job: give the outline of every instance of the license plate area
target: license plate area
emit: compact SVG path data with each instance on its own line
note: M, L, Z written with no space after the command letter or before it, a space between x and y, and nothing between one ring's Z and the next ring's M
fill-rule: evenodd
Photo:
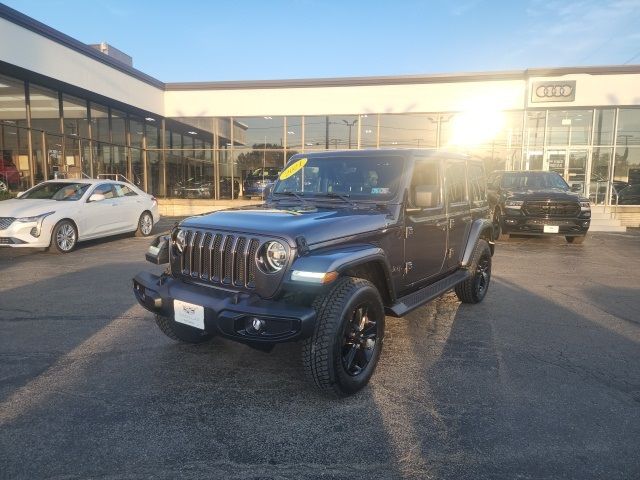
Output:
M543 228L543 232L546 233L559 233L559 226L557 225L545 225Z
M204 331L204 307L202 306L174 299L174 317L175 321Z

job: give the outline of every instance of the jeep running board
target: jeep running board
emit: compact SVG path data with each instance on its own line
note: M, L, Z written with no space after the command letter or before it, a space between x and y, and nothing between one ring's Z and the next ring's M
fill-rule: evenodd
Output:
M385 314L396 317L401 317L413 310L438 297L449 290L453 288L458 284L466 280L470 274L469 270L463 269L456 272L432 284L428 285L417 291L398 299L395 304L389 307L385 307Z

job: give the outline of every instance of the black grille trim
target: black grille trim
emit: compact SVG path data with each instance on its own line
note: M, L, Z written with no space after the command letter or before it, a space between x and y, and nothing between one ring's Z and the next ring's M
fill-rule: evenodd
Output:
M254 289L255 287L257 269L255 257L261 242L258 238L245 235L206 231L195 229L185 229L185 245L179 262L181 275L186 278L193 279L213 285L230 286L246 289Z
M524 215L550 217L576 217L580 212L580 206L577 202L565 201L526 201L523 207Z

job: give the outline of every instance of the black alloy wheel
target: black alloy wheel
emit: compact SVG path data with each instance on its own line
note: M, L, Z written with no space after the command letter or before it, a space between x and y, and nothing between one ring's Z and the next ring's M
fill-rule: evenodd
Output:
M486 295L490 284L492 259L491 251L489 245L486 240L481 238L477 242L469 269L470 274L467 279L455 287L455 292L460 301L473 304L481 302Z
M345 332L343 336L342 357L342 365L348 375L353 376L359 375L364 371L371 361L378 338L378 322L369 317L369 308L365 303L356 307L351 317L351 321L345 324Z
M374 372L382 351L385 321L384 307L378 290L370 281L360 278L344 277L337 280L329 292L320 295L313 301L313 307L317 313L316 325L313 335L304 341L302 355L305 373L319 389L330 395L342 397L355 393L366 386Z

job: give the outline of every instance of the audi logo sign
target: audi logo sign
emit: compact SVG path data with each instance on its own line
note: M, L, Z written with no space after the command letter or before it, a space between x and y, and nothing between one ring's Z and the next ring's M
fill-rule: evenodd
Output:
M546 81L542 82L533 82L532 87L532 95L531 102L533 103L548 102L573 102L575 98L576 81Z

